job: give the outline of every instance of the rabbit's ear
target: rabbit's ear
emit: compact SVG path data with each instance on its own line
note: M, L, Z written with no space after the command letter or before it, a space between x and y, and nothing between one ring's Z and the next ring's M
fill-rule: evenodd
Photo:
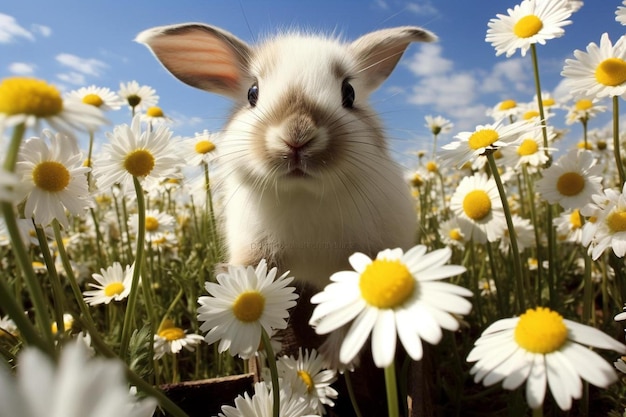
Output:
M359 78L363 77L366 86L371 90L378 88L382 83L391 73L397 64L409 44L413 42L429 42L434 41L438 38L432 33L419 27L406 26L406 27L389 28L369 33L357 39L351 44L351 48L357 60L358 64Z
M141 32L135 40L148 46L164 67L180 80L196 88L224 95L233 98L241 97L241 93L248 89L249 79L247 71L250 54L250 47L244 42L222 29L198 23L157 27Z

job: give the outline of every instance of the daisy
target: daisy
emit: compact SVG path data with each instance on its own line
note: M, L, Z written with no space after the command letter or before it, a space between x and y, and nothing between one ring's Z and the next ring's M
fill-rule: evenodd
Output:
M323 368L323 357L318 354L316 350L309 351L307 350L303 351L300 347L297 359L292 356L284 356L278 359L277 365L279 378L281 376L283 382L292 387L293 391L298 393L308 400L310 409L317 411L317 414L326 414L325 405L332 407L334 403L333 399L337 398L338 392L330 386L336 379L336 371Z
M218 417L273 417L273 401L272 388L262 382L257 382L254 386L254 395L251 397L246 391L243 395L239 395L234 401L235 407L229 406L222 406ZM292 395L288 386L281 386L279 415L293 417L315 417L313 410L309 409L308 402L304 398Z
M606 188L602 194L597 194L592 196L593 203L590 204L581 209L581 213L586 216L592 218L583 226L581 242L585 247L589 246L588 250L591 255L593 260L597 260L605 250L612 249L615 255L621 258L626 254L626 184L620 193L616 190Z
M525 123L519 122L508 124L504 124L503 119L493 124L484 125L480 125L472 132L467 131L457 134L454 138L459 139L442 147L443 151L441 157L451 165L459 167L473 160L482 155L487 151L495 150L501 147L505 147L515 140L520 135L533 130L533 127Z
M578 50L574 51L575 59L566 59L564 68L561 74L565 78L563 86L574 96L594 97L601 98L609 96L623 96L626 92L626 39L623 35L613 46L607 33L603 33L599 46L592 42L588 45L585 52Z
M456 216L450 219L440 223L439 226L439 235L442 243L447 246L451 246L455 247L459 249L464 249L466 240L464 235L457 221Z
M180 144L181 156L185 161L187 165L196 166L200 165L204 163L209 163L216 154L216 143L218 139L218 133L211 133L207 130L205 130L201 133L196 133L195 137L182 140Z
M89 305L108 304L112 301L121 301L129 296L132 284L133 265L128 265L124 270L119 262L115 262L114 264L106 269L101 267L100 274L96 273L91 275L97 282L97 284L90 283L89 286L95 290L84 291L84 299Z
M168 123L172 121L171 117L166 116L161 107L157 106L151 106L146 109L145 114L141 114L141 120L151 125L155 124L164 123Z
M512 214L512 220L515 231L518 247L520 253L524 251L524 249L531 247L535 241L534 228L529 219L523 218L516 214ZM505 254L508 253L510 245L510 238L507 227L505 228L499 246L500 251Z
M433 135L438 135L442 133L447 133L451 131L454 125L450 120L446 119L441 116L434 117L430 115L426 115L425 118L426 123L425 126L430 130Z
M502 236L507 226L502 204L495 180L482 173L477 173L472 176L464 177L459 184L450 201L450 208L455 215L462 232L467 240L473 240L478 243L495 242Z
M480 279L478 283L478 286L480 290L480 294L482 297L486 297L490 296L495 295L497 290L496 288L495 281L492 279Z
M152 209L145 212L145 221L146 241L148 242L159 241L163 239L168 239L165 237L173 232L176 224L175 218L169 214L156 210ZM139 226L138 222L139 218L138 214L132 214L128 220L129 232L134 235L138 234Z
M554 224L556 228L557 234L561 239L570 242L581 243L582 237L583 218L579 209L565 210L560 216L554 219Z
M623 25L626 25L626 7L622 7L626 5L626 0L622 1L622 6L618 6L615 12L616 17L615 18L616 21Z
M0 367L0 400L2 404L1 416L37 417L42 416L87 417L105 416L128 417L151 417L155 411L157 402L151 398L139 400L129 392L123 364L118 360L98 358L90 358L87 350L82 342L72 342L63 347L57 365L42 352L34 348L27 348L18 355L19 364L15 375L9 373L5 367Z
M606 106L597 105L600 100L596 98L580 98L571 106L567 107L566 124L570 125L579 122L585 123L600 113L606 111Z
M544 45L548 40L560 37L565 33L563 27L571 23L568 19L572 13L572 9L568 7L568 0L524 0L512 9L507 10L508 15L498 14L496 18L489 20L485 41L490 42L496 50L496 57L506 52L506 57L510 57L519 49L523 57L533 44L538 43Z
M74 323L74 318L71 314L67 313L64 313L62 317L63 321L63 332L67 332L67 331L71 330L72 327ZM58 323L54 320L51 324L51 330L54 335L56 335L59 331Z
M140 86L137 81L134 80L125 84L120 82L120 88L117 94L126 102L133 113L137 110L142 110L157 105L159 97L154 89L148 86Z
M42 80L24 77L11 77L3 79L0 83L0 131L6 128L23 124L38 131L40 130L40 121L44 120L56 130L71 135L75 129L85 131L93 131L106 122L101 110L73 99L63 99L58 89Z
M21 184L18 188L21 197L27 199L24 208L24 217L32 218L37 225L48 226L55 218L63 227L68 228L66 209L73 215L83 215L90 205L90 201L86 174L91 169L83 166L83 157L81 153L76 151L73 146L68 146L67 139L60 134L53 135L49 130L44 130L43 134L50 142L50 147L43 138L34 137L22 143L16 168L16 173L21 179Z
M581 208L591 201L591 195L602 192L602 175L603 167L596 164L596 160L592 152L585 150L572 149L567 154L562 156L553 164L543 172L543 177L536 184L536 188L543 198L551 204L557 203L566 209L572 209Z
M543 134L541 130L533 130L521 135L512 145L502 148L502 166L511 167L517 169L523 166L528 166L536 168L542 167L548 162L549 157L545 152L556 150L552 148L545 149L543 139ZM548 143L554 142L556 135L552 126L547 126L547 131Z
M100 189L105 190L117 183L124 193L133 185L133 177L139 179L144 185L170 177L175 177L182 163L171 140L172 132L162 124L152 131L142 131L140 116L134 116L131 126L125 124L116 126L113 133L106 132L110 142L103 146L101 157L94 162L94 174Z
M387 249L380 252L374 260L361 253L352 254L348 259L354 270L337 272L330 277L331 282L324 290L311 298L311 303L317 304L309 321L318 334L327 334L346 325L350 325L339 349L339 362L349 365L361 350L371 333L372 352L375 365L382 368L390 365L394 359L397 337L411 358L421 360L423 353L422 340L435 345L442 339L442 328L452 331L459 329L459 323L455 315L469 314L472 304L462 297L472 297L470 290L440 280L464 273L466 268L456 265L446 265L453 251L446 247L426 254L426 246L417 245L405 253L400 249Z
M256 268L229 265L227 273L217 274L217 283L206 282L205 287L210 296L199 297L198 319L201 323L200 330L207 333L205 339L208 344L220 341L218 348L219 353L228 350L232 356L238 355L246 360L257 352L261 339L261 327L270 336L274 329L284 329L287 325L288 310L296 304L297 295L294 287L286 286L293 281L293 277L288 277L288 271L277 278L277 268L268 269L266 261L262 260Z
M520 108L515 100L511 99L507 99L502 101L497 104L491 109L487 111L487 116L491 117L496 121L505 119L511 121L515 121L520 115Z
M476 383L481 382L487 387L502 381L505 389L514 390L526 381L526 398L529 406L533 409L539 408L543 403L547 385L561 410L571 409L572 399L581 399L583 388L581 378L594 385L605 388L617 380L614 370L601 356L585 346L614 350L622 354L626 353L626 346L593 327L584 325L565 319L556 312L539 306L537 309L529 309L519 317L502 319L489 326L475 343L467 358L467 362L476 362L470 371Z
M82 87L77 90L72 91L68 93L67 98L77 100L95 107L103 111L119 110L124 103L119 96L108 88L92 85L88 87Z
M166 319L161 324L156 334L154 334L154 359L158 360L166 354L177 354L184 348L192 353L196 346L202 342L203 338L201 335L195 334L189 334L184 330L176 326L172 320Z
M17 337L19 333L18 327L12 319L8 316L4 316L0 318L0 339L4 337L10 336Z

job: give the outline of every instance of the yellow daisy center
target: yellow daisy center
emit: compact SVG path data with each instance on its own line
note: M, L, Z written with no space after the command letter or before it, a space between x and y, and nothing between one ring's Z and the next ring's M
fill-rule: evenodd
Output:
M617 210L610 213L607 218L606 222L611 231L614 233L626 231L626 211L617 211Z
M112 297L120 294L125 290L125 286L122 283L118 282L114 282L109 284L104 288L104 293L106 297Z
M140 96L133 94L126 96L127 103L128 101L129 106L133 107L133 108L140 104L142 100Z
M556 102L555 101L553 98L550 98L542 100L542 104L546 107L549 107L555 105Z
M516 107L517 105L516 101L511 99L506 100L502 101L498 107L499 110L508 110Z
M377 308L386 309L398 307L403 303L412 295L415 288L415 279L403 263L397 260L376 259L365 268L360 277L359 285L362 297L369 304Z
M430 161L426 163L426 168L429 172L433 173L437 172L437 170L438 168L436 163L432 161Z
M457 241L461 241L462 239L462 235L459 228L454 228L450 230L448 234L451 239Z
M567 196L573 196L578 194L584 189L585 185L585 180L583 176L576 172L567 172L560 176L557 181L556 187L560 194Z
M99 108L100 107L104 104L103 100L99 95L95 94L87 94L82 98L82 102Z
M463 210L470 219L477 221L481 220L487 216L491 211L491 200L486 192L482 190L474 190L467 193L463 201Z
M162 337L168 341L173 341L182 339L186 336L184 330L178 327L173 326L171 327L167 327L162 329L158 331L158 336Z
M524 139L520 145L517 150L518 155L521 156L527 156L535 154L538 150L538 145L536 141L532 139Z
M606 150L607 148L607 142L603 140L598 140L596 143L597 149L600 150Z
M304 382L307 387L307 392L311 392L315 387L313 379L310 374L310 373L304 370L298 370L297 373L298 377Z
M422 178L419 174L414 174L412 178L411 179L411 185L414 187L418 187L422 186L424 182Z
M530 111L525 112L522 117L525 120L530 120L539 116L540 115L538 111L534 110L530 110Z
M255 290L241 293L236 299L232 307L233 313L238 320L247 323L257 321L261 316L264 310L265 304L265 297L259 292Z
M206 154L211 152L215 150L215 146L212 141L206 140L200 140L195 143L195 151L200 154Z
M71 177L67 168L61 163L54 161L45 161L38 164L34 169L32 173L34 184L39 188L48 192L58 192L64 190L69 185Z
M626 61L619 58L608 58L600 63L595 70L595 79L601 84L608 86L617 86L626 82Z
M579 99L575 104L575 109L579 111L586 111L592 108L593 104L592 100L586 99Z
M157 118L161 118L164 117L164 114L161 108L156 106L152 106L154 107L150 107L146 110L146 114L151 117Z
M573 229L578 229L582 227L582 218L578 209L574 209L570 216L570 223Z
M593 145L589 142L585 142L584 140L579 142L578 141L577 148L580 149L593 150Z
M518 20L514 26L513 31L515 35L521 38L528 38L533 36L537 34L543 27L543 23L540 18L535 15L527 15Z
M49 117L59 114L63 109L63 101L58 89L42 80L23 77L11 77L3 80L0 84L0 113L11 115L23 114L32 115L39 117Z
M522 315L515 329L514 336L515 340L519 346L530 352L544 354L550 353L560 349L567 340L568 331L561 315L547 308L539 307L536 309L529 309Z
M155 159L153 155L148 150L142 149L137 149L128 154L124 162L124 168L132 175L136 177L140 177L147 176L151 172L154 167L155 163Z
M499 136L498 132L492 129L483 129L473 133L468 140L469 147L474 150L477 150L488 146L492 144L498 140Z
M147 231L151 232L155 231L159 229L159 223L158 219L152 216L146 216L145 222L145 226Z

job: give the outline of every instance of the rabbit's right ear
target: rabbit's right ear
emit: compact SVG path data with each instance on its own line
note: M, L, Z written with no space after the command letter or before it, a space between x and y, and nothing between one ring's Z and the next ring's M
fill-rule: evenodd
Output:
M154 54L167 70L180 80L196 88L224 95L235 99L241 96L242 91L246 91L249 86L249 79L247 71L250 54L250 47L243 41L231 34L218 28L198 23L156 27L142 32L137 36L135 40L146 45Z

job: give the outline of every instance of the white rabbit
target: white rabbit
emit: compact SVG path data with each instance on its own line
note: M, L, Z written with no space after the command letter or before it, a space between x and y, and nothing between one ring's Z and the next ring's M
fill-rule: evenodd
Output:
M310 296L324 287L333 273L350 268L347 257L358 251L373 256L381 249L399 247L407 249L415 244L417 230L415 206L400 168L392 159L379 118L368 103L368 97L388 77L411 42L435 40L434 34L417 27L399 27L371 32L349 44L323 35L293 31L280 34L253 47L220 28L196 23L151 28L138 35L137 41L146 44L173 75L189 85L229 97L234 101L234 110L223 130L218 149L225 240L230 264L256 265L263 258L283 272L289 269L298 282L301 302L291 313L292 347L319 347L320 342L308 326L311 311ZM362 398L369 402L366 415L384 415L385 402L371 374L365 373L355 380ZM337 366L341 333L330 335L321 348L331 366Z
M251 46L222 29L197 23L151 28L138 35L137 41L146 44L166 68L179 79L195 87L230 97L235 103L234 111L223 130L218 152L224 202L225 235L229 264L255 265L263 258L283 271L289 270L296 279L313 285L318 290L326 285L331 274L349 267L347 257L357 251L372 255L385 248L401 247L406 249L414 244L417 227L414 205L398 165L392 160L379 118L368 104L368 96L388 77L411 41L434 41L434 35L418 27L400 27L372 32L351 43L343 43L336 39L309 33L292 32L281 34L257 46Z

